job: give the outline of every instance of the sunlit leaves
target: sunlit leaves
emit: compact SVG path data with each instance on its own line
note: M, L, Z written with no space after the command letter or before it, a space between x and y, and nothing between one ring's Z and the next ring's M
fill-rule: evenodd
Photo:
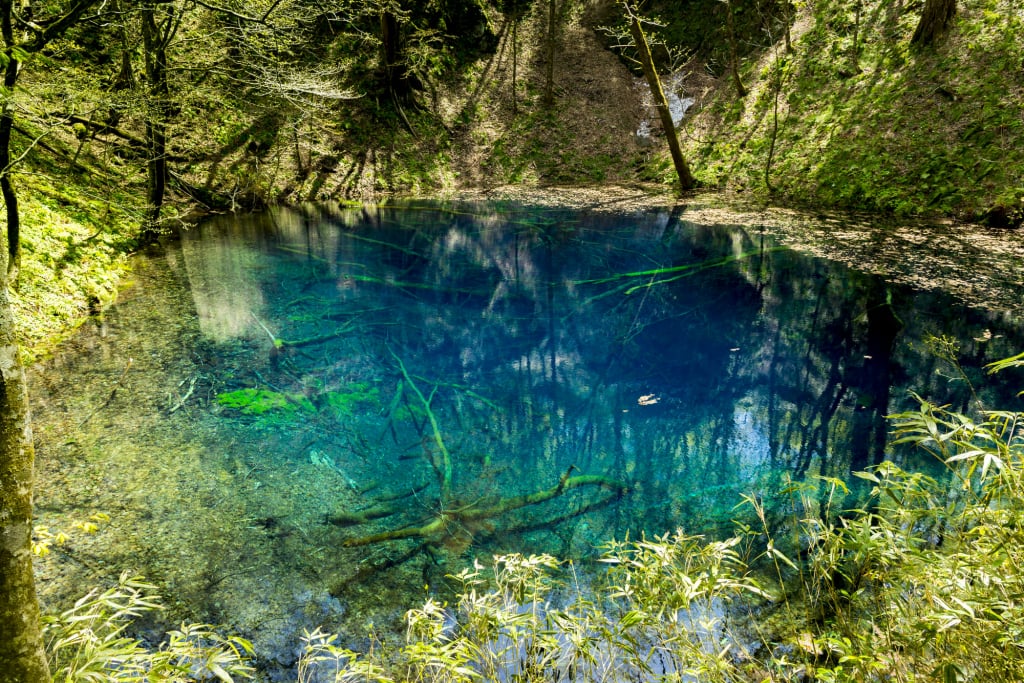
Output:
M216 679L225 683L230 683L237 678L250 678L253 670L248 662L253 653L252 643L238 636L222 636L211 627L203 624L188 624L168 633L167 639L159 648L151 649L125 633L131 622L145 613L162 608L154 586L124 572L115 586L103 591L95 589L77 601L71 609L45 620L44 635L54 680L103 683L120 682L140 683Z

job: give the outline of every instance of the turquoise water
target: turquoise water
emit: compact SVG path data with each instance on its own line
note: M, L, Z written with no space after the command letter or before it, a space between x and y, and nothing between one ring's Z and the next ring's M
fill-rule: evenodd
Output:
M360 639L368 620L387 628L473 557L511 551L548 552L585 561L607 539L672 531L724 536L751 513L737 504L744 493L764 501L774 521L787 513L786 482L842 477L891 457L907 467L933 467L917 455L888 448L886 414L914 406L910 392L966 410L978 404L1020 410L1012 383L983 378L982 364L1024 349L1024 336L1014 311L966 308L945 292L916 290L775 245L754 226L682 223L667 213L616 214L462 204L353 208L311 206L209 221L137 260L135 285L103 318L93 321L36 375L34 390L41 484L40 521L59 529L99 511L112 517L95 534L80 534L40 566L43 598L54 606L127 568L143 573L172 596L172 617L222 622L254 638L264 656L287 668L302 629L324 624ZM955 338L963 373L928 350L930 335Z

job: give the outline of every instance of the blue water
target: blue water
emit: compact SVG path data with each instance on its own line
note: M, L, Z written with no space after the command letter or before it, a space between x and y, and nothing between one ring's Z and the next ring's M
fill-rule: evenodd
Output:
M1013 312L965 307L947 293L919 291L777 246L752 226L692 224L658 212L622 215L482 204L355 207L309 206L207 221L138 261L136 288L41 371L36 383L43 517L56 526L72 511L107 510L115 521L86 542L92 570L53 559L43 573L85 582L103 566L132 566L166 585L184 616L230 622L267 648L284 650L302 629L320 622L347 628L390 609L392 621L472 557L516 550L587 559L607 539L673 531L723 536L752 512L737 504L744 493L764 501L772 520L787 517L787 482L841 477L891 458L906 467L936 467L919 454L888 447L886 415L916 405L909 392L968 411L980 405L1021 410L1011 379L985 378L981 366L1024 349L1024 335ZM535 504L510 503L583 475L601 476ZM420 528L446 511L449 523L428 533L363 544L382 532ZM937 334L955 338L960 369L933 354L927 340ZM56 581L49 591L55 605L74 591Z

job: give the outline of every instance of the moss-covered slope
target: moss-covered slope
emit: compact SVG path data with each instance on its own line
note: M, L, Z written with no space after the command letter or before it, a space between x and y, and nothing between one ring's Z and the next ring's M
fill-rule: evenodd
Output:
M697 116L685 125L689 151L701 179L708 184L806 204L892 212L902 215L940 213L1004 224L1021 222L1024 201L1024 11L1015 0L963 0L945 36L933 47L915 48L910 43L920 9L918 4L898 5L882 0L865 0L858 15L853 2L821 0L796 22L792 52L787 53L781 43L745 65L745 79L752 92L741 101L723 77Z

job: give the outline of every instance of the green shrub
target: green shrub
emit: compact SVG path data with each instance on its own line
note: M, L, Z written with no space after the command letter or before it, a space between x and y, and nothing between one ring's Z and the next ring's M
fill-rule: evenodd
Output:
M201 624L182 625L180 629L167 633L167 640L155 649L147 649L142 642L124 634L134 619L149 611L161 609L160 598L154 594L155 587L125 573L121 575L117 585L104 591L95 589L77 601L72 608L58 615L45 618L44 632L53 680L64 682L171 683L217 679L229 683L235 678L251 678L254 671L247 661L253 652L250 642L235 636L221 636L209 626Z

